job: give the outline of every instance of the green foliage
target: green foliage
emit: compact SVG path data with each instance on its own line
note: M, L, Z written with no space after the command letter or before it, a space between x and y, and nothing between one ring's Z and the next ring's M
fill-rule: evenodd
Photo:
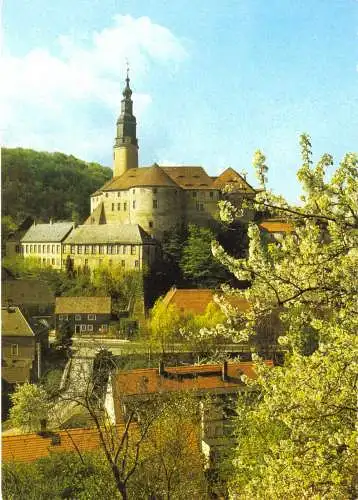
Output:
M207 486L204 474L204 459L200 452L199 441L200 412L198 406L198 401L193 395L184 393L170 395L163 405L163 410L150 428L147 439L144 444L139 465L130 484L131 497L136 498L168 498L182 500L196 498L203 500L207 498Z
M39 500L71 498L81 499L120 498L110 471L101 453L90 453L82 454L82 459L75 453L54 453L33 463L5 463L2 467L2 491L4 500L20 499Z
M158 299L151 311L149 325L151 339L154 343L158 343L161 347L163 353L167 348L175 342L179 342L181 339L180 329L185 325L186 320L180 313L179 309L174 305L171 304L167 305L162 299Z
M59 153L38 152L28 149L17 148L13 149L2 148L2 193L3 215L12 217L15 222L19 223L27 216L32 216L39 220L48 221L50 217L59 220L73 220L80 223L87 217L90 210L89 201L89 196L113 176L111 169L103 167L95 163L87 163L74 157Z
M56 330L56 340L58 345L64 347L62 348L68 349L72 344L72 337L74 332L69 321L65 321L60 324L60 325Z
M34 384L27 383L17 386L15 392L11 396L12 406L10 410L10 419L14 427L18 427L25 431L35 431L40 430L41 426L40 421L48 418L49 407L48 396L45 390L41 387Z
M189 279L198 286L204 288L210 288L215 287L220 283L228 280L230 275L222 264L213 257L211 249L211 245L215 238L213 231L208 228L203 228L193 225L189 225L189 234L187 242L183 250L180 266L185 277Z
M262 240L259 230L254 224L249 229L250 242L248 259L238 259L229 256L216 244L215 253L239 279L252 279L252 285L243 295L252 303L238 323L243 327L237 333L237 339L250 338L270 313L279 314L281 322L279 341L287 350L284 366L270 369L258 364L258 379L250 384L260 394L255 403L240 402L237 425L238 444L233 463L234 467L231 482L231 494L236 498L274 498L310 498L317 499L356 498L358 493L357 468L358 463L356 418L358 367L357 320L358 218L358 154L348 153L328 181L324 172L332 165L332 156L325 154L314 167L311 157L311 143L308 135L302 135L301 142L303 163L297 174L304 191L300 206L289 205L283 198L266 191L260 193L252 203L253 207L283 217L294 226L294 232L286 235L280 243L270 244Z

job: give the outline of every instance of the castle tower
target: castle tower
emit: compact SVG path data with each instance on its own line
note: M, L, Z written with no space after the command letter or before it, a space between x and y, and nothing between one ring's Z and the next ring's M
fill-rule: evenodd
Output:
M133 113L132 91L129 85L130 81L127 68L126 86L123 91L123 98L121 102L121 112L117 122L117 132L115 140L114 149L113 177L121 176L128 169L138 167L138 142L136 136L136 119Z

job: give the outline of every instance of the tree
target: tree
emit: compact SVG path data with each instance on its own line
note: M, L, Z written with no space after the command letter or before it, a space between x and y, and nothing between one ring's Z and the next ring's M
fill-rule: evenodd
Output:
M294 232L286 236L280 244L269 244L262 240L258 227L252 224L249 229L250 244L248 258L238 260L227 255L219 245L213 245L214 254L240 279L250 279L253 283L247 291L238 293L250 301L251 307L238 322L241 327L237 332L237 339L249 339L268 313L279 314L282 330L279 341L287 351L284 366L271 369L258 364L258 378L254 383L255 392L260 395L253 401L242 400L238 406L239 418L237 424L238 444L232 464L233 468L230 486L232 495L238 498L356 498L358 492L356 430L358 368L356 363L358 351L357 337L358 319L357 309L358 229L358 154L348 153L328 181L324 172L333 164L332 156L325 154L313 167L310 138L303 134L301 141L303 163L297 174L304 190L301 205L295 206L268 191L262 191L252 203L253 207L284 218L294 226ZM256 156L260 176L265 176L265 158Z
M149 327L151 338L151 340L160 345L163 353L165 352L169 345L175 342L179 342L181 339L180 329L185 326L185 319L176 306L172 304L166 304L161 297L156 302L150 314Z
M215 287L220 283L229 279L229 274L223 265L214 258L211 251L211 245L215 237L214 233L208 228L203 228L193 225L189 225L189 235L186 245L183 250L180 266L183 272L184 276L200 287Z
M41 420L47 420L49 412L49 405L47 393L43 388L34 384L26 383L25 384L17 386L15 392L10 396L13 405L10 410L10 419L14 427L18 427L25 431L36 431L41 429Z

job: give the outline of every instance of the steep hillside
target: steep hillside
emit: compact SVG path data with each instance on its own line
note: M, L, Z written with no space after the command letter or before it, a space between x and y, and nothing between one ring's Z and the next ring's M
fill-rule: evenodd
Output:
M74 220L81 223L89 214L90 206L89 195L111 178L113 170L95 163L88 163L71 156L60 153L39 152L29 149L16 148L14 149L2 148L2 216L7 220L11 217L17 224L27 216L35 217L37 221L48 221L51 217L55 220Z

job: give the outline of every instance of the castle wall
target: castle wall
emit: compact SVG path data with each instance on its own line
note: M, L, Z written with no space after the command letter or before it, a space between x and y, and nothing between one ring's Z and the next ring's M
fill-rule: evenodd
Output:
M217 205L220 198L220 191L214 189L208 190L204 190L185 190L185 218L186 224L194 224L200 226L212 225L215 221L219 219L219 210Z

